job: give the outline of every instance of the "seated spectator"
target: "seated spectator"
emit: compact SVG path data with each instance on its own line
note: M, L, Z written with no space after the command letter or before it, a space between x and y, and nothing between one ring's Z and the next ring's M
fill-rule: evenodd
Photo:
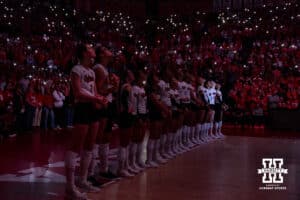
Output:
M25 102L25 130L32 130L32 126L35 113L36 109L39 105L38 104L38 96L35 90L33 82L31 82L26 93Z
M252 112L253 119L253 123L252 126L255 127L261 127L263 126L265 121L264 120L264 115L263 106L261 104L257 103Z
M45 88L45 93L42 97L43 101L43 108L42 127L44 130L53 129L55 128L55 117L53 109L54 107L54 100L50 86Z
M37 85L37 91L36 95L37 99L35 113L33 121L33 127L40 127L41 123L42 114L43 98L41 89L38 82L36 83Z
M269 109L273 110L278 108L279 106L278 104L280 100L279 94L278 96L277 92L273 92L275 93L271 95L268 97L268 105Z
M24 120L25 122L25 114L24 116L25 110L25 104L24 95L21 84L17 84L16 88L13 95L13 99L14 113L16 117L15 126L15 130L16 128L17 133L21 133L25 127Z
M70 86L69 84L65 84L64 86L64 90L63 90L65 98L64 102L64 106L65 120L65 126L69 128L73 128L73 117L74 115L73 102L74 104L73 99L71 92Z

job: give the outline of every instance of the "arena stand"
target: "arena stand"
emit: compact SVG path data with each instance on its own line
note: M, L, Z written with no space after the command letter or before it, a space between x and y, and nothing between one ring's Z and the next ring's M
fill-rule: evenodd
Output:
M167 66L174 70L179 67L199 75L216 80L224 85L223 89L228 106L227 115L231 122L246 123L259 121L269 114L269 99L273 96L278 96L278 108L294 110L299 108L299 61L300 57L299 28L299 5L293 1L285 3L280 6L263 5L259 8L251 9L246 8L241 11L234 11L230 9L218 13L218 18L212 18L209 12L196 11L188 15L172 14L158 21L146 20L140 20L119 12L106 12L99 10L90 14L86 14L71 8L66 8L37 1L21 3L19 8L14 7L12 2L2 0L1 5L0 27L2 31L0 36L1 90L1 107L4 127L9 127L13 124L18 123L16 119L32 115L25 110L27 87L29 83L35 88L37 97L42 95L46 87L53 88L55 84L60 84L67 90L69 82L69 70L75 62L73 54L76 44L83 38L92 43L105 45L113 52L116 59L111 65L111 71L120 76L124 66L131 69L146 68L156 65L160 67ZM11 107L14 113L13 117L6 115L11 112ZM16 89L20 83L20 94ZM34 109L40 108L38 104Z

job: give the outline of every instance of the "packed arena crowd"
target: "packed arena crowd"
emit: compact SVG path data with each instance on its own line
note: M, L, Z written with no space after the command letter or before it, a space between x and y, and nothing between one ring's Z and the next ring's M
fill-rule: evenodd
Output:
M148 19L143 22L135 20L121 13L114 13L100 11L87 15L70 8L63 8L59 6L36 1L30 2L22 1L19 7L15 7L16 2L0 1L1 7L0 25L2 31L0 37L1 46L0 51L1 74L0 81L0 112L1 118L9 119L17 124L18 131L29 130L36 126L46 129L59 129L67 126L72 127L72 114L73 110L70 96L69 71L77 61L74 52L79 41L87 41L95 46L101 45L107 47L113 55L108 67L110 72L123 79L124 69L149 71L153 68L160 70L167 68L173 72L180 68L185 73L191 73L218 82L223 85L224 98L230 107L225 114L234 121L242 115L253 116L257 114L262 115L267 115L269 109L281 108L288 109L297 109L299 102L299 9L298 4L291 1L280 6L264 6L251 10L246 8L241 11L226 10L218 13L217 18L212 17L211 13L197 12L193 13L189 16L181 16L174 14L161 20L152 20ZM6 129L9 123L2 123L2 129Z

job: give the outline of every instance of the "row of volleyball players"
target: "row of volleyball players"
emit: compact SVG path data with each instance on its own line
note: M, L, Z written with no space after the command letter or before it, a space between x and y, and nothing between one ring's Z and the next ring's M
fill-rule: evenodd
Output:
M119 99L121 105L120 118L120 145L118 157L118 165L117 176L130 177L148 167L156 167L171 158L190 149L196 145L222 137L220 121L213 132L213 124L216 99L221 99L220 91L215 89L212 82L201 79L197 80L191 75L179 76L177 80L167 71L161 75L163 80L158 79L158 73L151 73L148 77L141 71L134 74L130 71L126 71L121 88ZM67 197L71 199L87 199L85 192L95 192L100 189L94 186L88 181L97 182L97 175L108 178L117 178L114 174L109 171L108 164L109 142L104 130L112 102L112 93L118 91L119 81L117 77L109 76L106 66L112 57L111 52L104 48L99 47L95 50L91 45L80 44L77 49L78 65L74 66L71 73L72 86L75 102L74 130L70 137L68 148L65 158L66 178L67 178L66 191ZM150 135L147 145L147 156L145 163L142 159L143 145L142 147L148 123ZM79 178L75 180L75 169L77 156L80 155L80 165ZM99 171L95 174L96 162L99 158L100 166Z
M121 94L121 111L120 124L121 132L120 136L119 161L119 168L118 172L120 176L131 177L148 167L157 167L175 156L191 149L200 144L206 143L216 139L225 138L221 132L222 122L222 96L220 84L216 84L212 81L207 81L202 78L197 79L191 75L178 76L177 79L167 70L159 74L152 72L148 77L141 71L137 72L135 76L129 69L126 73L126 82L122 85ZM142 162L143 144L148 123L149 139L147 143L147 151L146 162Z

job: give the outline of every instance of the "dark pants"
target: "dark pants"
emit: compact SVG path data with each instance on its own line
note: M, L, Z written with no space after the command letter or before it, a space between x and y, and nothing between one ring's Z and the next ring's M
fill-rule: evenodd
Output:
M43 107L45 108L43 108L42 119L42 126L44 129L48 129L48 127L51 129L55 128L55 121L54 112L52 108Z
M253 119L252 126L259 125L264 125L265 123L265 121L264 116L261 116L253 115Z
M26 104L25 109L25 130L27 130L27 131L32 129L32 126L35 113L36 109L36 108L28 104Z
M71 106L66 106L64 110L65 114L65 126L73 126L74 110Z
M15 127L15 131L16 129L17 133L22 133L20 132L24 131L25 125L25 113L17 113L16 116Z
M54 108L55 120L55 126L58 127L58 126L63 127L65 123L64 122L64 111L63 107L59 108Z

